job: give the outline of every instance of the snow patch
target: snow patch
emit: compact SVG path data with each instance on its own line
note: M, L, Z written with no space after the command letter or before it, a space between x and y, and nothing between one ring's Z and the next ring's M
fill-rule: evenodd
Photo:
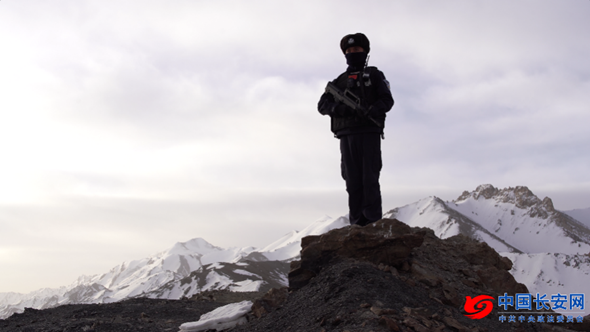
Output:
M236 269L232 272L239 274L247 276L254 276L260 278L261 278L260 276L256 274L245 270L240 269Z
M230 291L237 292L255 292L259 291L264 282L263 280L243 280L245 281L236 282L231 286L229 288Z
M210 329L214 329L217 331L228 329L247 322L245 315L250 311L253 304L251 301L241 301L243 302L229 304L218 308L208 313L202 315L198 321L185 323L180 326L180 332L191 332L202 331Z

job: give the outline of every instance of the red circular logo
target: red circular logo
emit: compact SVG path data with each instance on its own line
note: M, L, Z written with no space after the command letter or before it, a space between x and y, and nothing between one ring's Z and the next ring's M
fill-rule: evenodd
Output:
M493 308L493 297L486 295L481 295L474 298L466 295L466 302L464 308L464 310L468 313L464 316L474 319L479 319L483 318L489 314L490 314Z

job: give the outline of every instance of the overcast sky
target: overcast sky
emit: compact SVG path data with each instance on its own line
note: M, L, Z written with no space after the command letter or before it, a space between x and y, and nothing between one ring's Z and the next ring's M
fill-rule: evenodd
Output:
M500 188L525 184L541 198L550 196L559 210L590 207L590 0L305 1L80 1L2 0L0 8L0 291L28 292L43 287L57 287L71 283L81 274L99 274L126 260L143 258L198 236L220 247L264 246L289 231L302 228L325 215L336 217L347 214L347 197L340 174L338 141L329 130L329 119L317 114L317 102L326 84L346 68L338 41L348 33L364 32L371 41L370 63L382 70L390 82L395 104L388 116L382 148L384 163L381 179L384 211L433 195L449 201L485 182Z

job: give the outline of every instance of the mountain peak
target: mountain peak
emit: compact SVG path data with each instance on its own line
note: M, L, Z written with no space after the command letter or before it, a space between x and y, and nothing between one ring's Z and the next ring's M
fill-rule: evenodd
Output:
M479 185L474 192L476 200L479 196L483 196L484 198L489 199L491 198L498 193L498 189L492 185L490 184L482 184L484 185Z
M199 238L194 238L185 242L177 242L171 249L167 250L167 254L171 255L178 254L192 254L197 253L203 255L215 251L222 250L222 248L217 247L211 244L202 238L198 237Z
M493 199L502 203L510 203L515 204L517 208L526 209L537 205L543 207L545 211L551 213L555 211L551 198L546 197L542 200L537 197L528 187L524 186L508 187L501 190L490 184L479 185L473 192L464 191L454 202L464 201L471 197L477 200L481 197L485 199Z

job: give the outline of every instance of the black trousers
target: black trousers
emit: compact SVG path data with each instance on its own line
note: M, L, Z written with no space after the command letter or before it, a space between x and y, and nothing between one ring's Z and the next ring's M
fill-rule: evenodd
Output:
M340 137L341 163L342 176L346 183L346 188L349 197L348 201L349 205L349 216L351 224L358 224L362 226L381 219L382 217L382 202L379 181L380 172L382 167L381 148L381 135L378 133L362 133L360 134L353 134Z

